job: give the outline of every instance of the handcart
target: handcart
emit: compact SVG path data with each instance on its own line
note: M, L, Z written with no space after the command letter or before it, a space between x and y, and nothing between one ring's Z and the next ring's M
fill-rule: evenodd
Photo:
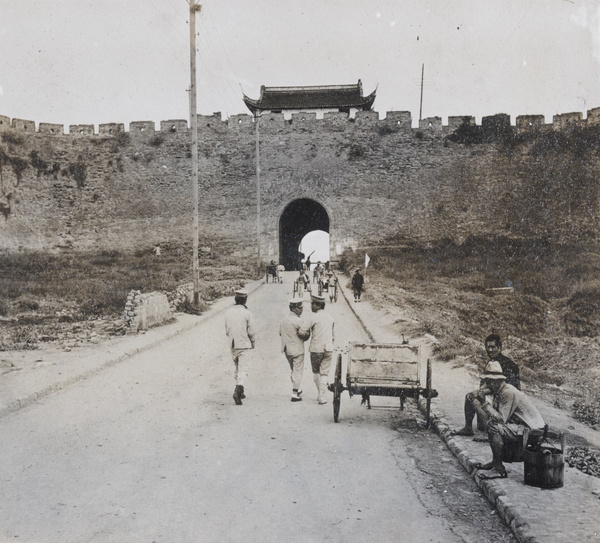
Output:
M323 292L327 292L329 296L330 302L337 302L338 296L338 280L335 274L331 273L324 277L322 276L318 278L318 292L321 296Z
M308 279L308 275L303 276L299 277L294 281L293 288L293 297L297 297L295 296L298 295L298 297L303 297L303 293L306 291L310 294L312 290L310 281Z
M342 382L342 354L338 354L334 383L329 385L329 390L333 392L333 413L335 423L339 422L341 394L344 390L348 390L350 397L360 394L364 403L371 409L370 396L398 397L400 401L400 408L403 409L406 398L413 398L417 401L420 396L426 398L426 428L430 427L430 415L431 399L439 395L432 387L432 367L429 358L424 365L421 356L421 348L407 344L385 343L373 343L367 344L351 342L348 346L347 361L346 386ZM421 383L422 368L426 365L425 388Z
M265 282L268 283L270 279L272 283L282 283L282 278L277 266L273 263L272 263L266 267L266 273Z

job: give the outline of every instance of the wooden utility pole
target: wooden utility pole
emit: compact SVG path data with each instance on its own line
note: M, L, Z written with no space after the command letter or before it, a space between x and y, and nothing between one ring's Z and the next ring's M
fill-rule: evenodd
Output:
M420 97L420 105L419 122L422 118L422 111L423 95L423 91L424 71L424 62L422 65L421 88Z
M196 13L201 10L201 5L196 4L196 0L189 0L190 10L190 71L191 79L189 95L190 117L190 125L192 136L192 184L193 218L192 238L193 248L193 290L194 288L193 301L194 305L199 304L199 257L198 253L199 237L199 219L198 162L198 144L197 121L196 86L196 36L195 23Z
M260 181L260 158L259 135L260 114L258 111L255 115L256 153L256 190L257 212L256 224L257 248L257 269L260 273L261 261L260 245L261 221L261 207L260 202L261 198Z

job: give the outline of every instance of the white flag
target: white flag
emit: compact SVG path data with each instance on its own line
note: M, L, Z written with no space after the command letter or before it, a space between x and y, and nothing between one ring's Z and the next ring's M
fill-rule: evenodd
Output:
M365 253L365 268L367 268L370 261L370 259L367 253Z

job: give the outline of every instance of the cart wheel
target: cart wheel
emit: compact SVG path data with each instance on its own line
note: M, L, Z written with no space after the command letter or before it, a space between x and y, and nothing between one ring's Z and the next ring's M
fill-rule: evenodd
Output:
M341 393L343 388L341 380L342 376L342 355L340 353L338 357L335 374L334 388L333 407L334 422L339 423L339 415L341 399Z
M266 283L270 282L268 281L269 279L269 274L268 272L266 274L265 281Z
M432 377L432 367L431 362L428 358L427 363L426 386L426 428L430 428L430 413L432 393L431 391Z
M319 280L318 287L318 295L321 296L323 291L323 283L320 281Z

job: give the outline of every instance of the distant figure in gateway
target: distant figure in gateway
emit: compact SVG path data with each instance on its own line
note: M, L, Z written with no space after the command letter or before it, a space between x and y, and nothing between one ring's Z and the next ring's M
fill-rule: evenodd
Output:
M298 251L297 256L297 271L302 271L304 267L304 265L303 261L305 256L303 252Z
M314 251L309 254L309 255L306 259L305 265L307 271L310 271L310 267L312 263L311 264L310 258L315 251Z

